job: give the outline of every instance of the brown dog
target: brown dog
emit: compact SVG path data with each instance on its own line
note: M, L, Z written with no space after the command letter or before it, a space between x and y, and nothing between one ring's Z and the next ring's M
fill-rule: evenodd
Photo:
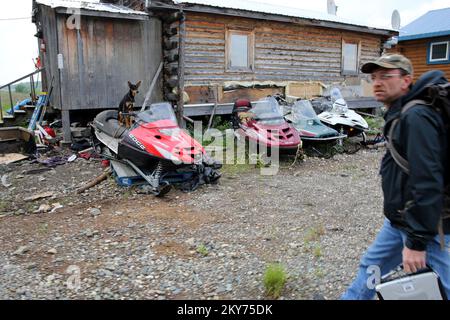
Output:
M139 81L135 84L133 84L129 81L128 80L129 91L123 98L120 103L119 106L119 115L118 119L121 124L127 126L125 127L130 128L132 123L131 113L134 109L135 97L139 92L138 89L141 84L141 81Z

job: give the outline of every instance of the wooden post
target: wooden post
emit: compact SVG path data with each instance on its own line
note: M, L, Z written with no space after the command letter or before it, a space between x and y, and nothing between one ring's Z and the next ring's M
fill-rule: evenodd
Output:
M147 103L151 96L155 85L156 85L157 78L158 79L163 67L163 62L161 62L153 78L152 82L148 91L146 94L143 104L141 108L141 111L144 111Z
M0 122L3 122L3 108L1 98L1 94L0 96Z
M218 96L218 86L216 85L213 90L214 90L214 94L215 100L214 106L210 117L207 129L208 130L210 129L212 124L213 120L218 104L219 97Z
M32 74L30 77L30 86L31 94L31 98L33 102L34 103L36 99L36 95L34 83L34 78Z
M9 84L8 87L10 102L11 108L12 108L14 107L13 102L11 90L11 86Z
M181 11L182 16L179 25L179 56L178 79L178 86L177 91L178 95L177 110L177 120L181 128L185 128L186 126L185 121L183 117L184 109L184 60L185 38L185 14Z
M63 134L63 138L64 138L63 144L70 144L72 140L70 126L70 112L71 111L62 109L61 111L62 115Z

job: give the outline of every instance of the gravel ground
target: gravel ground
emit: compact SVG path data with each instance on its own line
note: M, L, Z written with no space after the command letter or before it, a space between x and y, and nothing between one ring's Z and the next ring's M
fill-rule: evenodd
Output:
M246 166L225 166L219 184L203 186L194 192L171 191L164 199L137 193L135 189L119 188L112 178L80 195L75 194L77 188L103 171L98 160L79 159L45 172L38 172L44 165L23 162L0 167L0 175L5 183L0 185L0 299L267 299L263 283L263 274L268 264L279 261L285 268L289 277L280 299L312 299L315 294L322 294L328 299L337 299L355 274L360 256L371 242L382 223L382 199L378 169L384 150L362 150L352 155L338 155L331 159L308 158L291 168L283 168L276 176L261 176L259 169ZM34 200L25 198L41 193L48 197Z

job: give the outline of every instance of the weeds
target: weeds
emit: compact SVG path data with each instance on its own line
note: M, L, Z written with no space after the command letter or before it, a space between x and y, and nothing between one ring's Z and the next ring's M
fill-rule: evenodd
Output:
M39 233L44 234L46 234L48 231L48 224L46 223L43 223L39 224Z
M325 277L325 273L322 269L318 268L317 267L314 271L314 274L315 278L320 279L321 279Z
M205 245L202 244L197 247L196 251L203 256L207 256L209 253L209 252Z
M264 285L266 292L267 296L269 296L275 299L279 298L287 280L287 276L285 272L284 268L281 264L275 263L277 264L270 264L267 268L264 275Z
M325 231L323 226L320 226L316 228L310 228L308 231L306 236L305 237L305 242L309 243L310 242L319 240L321 236L325 234Z
M366 122L367 122L369 127L369 131L367 133L371 135L374 134L381 133L385 122L383 117L365 117Z
M322 256L322 250L320 246L318 245L314 248L313 253L314 257L318 259L319 258Z
M0 213L3 212L5 212L8 207L8 203L5 201L0 201Z

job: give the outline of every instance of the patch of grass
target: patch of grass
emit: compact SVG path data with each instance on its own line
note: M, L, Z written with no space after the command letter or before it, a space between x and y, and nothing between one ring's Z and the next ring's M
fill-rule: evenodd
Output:
M6 212L6 210L8 207L8 202L4 201L0 201L0 212Z
M221 172L224 174L233 175L237 175L243 173L252 171L254 168L254 166L247 164L224 164L222 168L221 167Z
M266 269L264 276L264 285L266 292L267 296L271 297L275 299L279 298L284 287L287 279L287 275L282 265L278 263L274 263L269 265Z
M359 166L355 165L349 164L351 165L344 165L343 168L344 170L353 171L357 170L359 168L357 167Z
M368 134L376 134L382 132L383 127L385 122L383 117L366 117L364 118L368 124L369 128Z
M314 248L313 253L314 257L318 259L319 258L322 256L322 250L320 246L318 245Z
M48 224L46 223L40 223L38 229L39 233L44 234L46 234L48 231Z
M197 248L196 251L203 256L207 256L209 253L209 252L205 245L204 244L200 244Z
M127 188L126 191L123 192L122 195L124 199L126 199L130 198L133 194L133 192L131 188Z
M8 91L1 90L0 93L1 102L4 113L11 108L9 93ZM11 93L13 105L14 105L18 102L30 97L28 93L20 93L12 91Z
M314 227L309 229L305 237L305 243L309 243L310 242L319 240L321 236L322 236L325 234L325 230L323 226L318 226L320 227Z
M320 268L316 268L314 271L314 277L318 279L321 279L325 277L325 272Z

